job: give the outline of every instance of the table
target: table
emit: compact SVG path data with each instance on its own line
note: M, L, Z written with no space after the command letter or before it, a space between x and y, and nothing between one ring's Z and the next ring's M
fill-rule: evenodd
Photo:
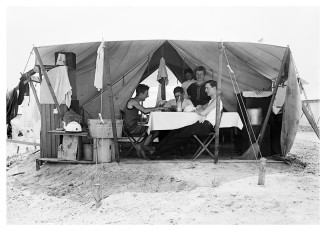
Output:
M151 112L149 118L148 125L147 123L148 128L147 132L149 133L154 130L172 130L180 128L196 123L200 117L197 113L193 112ZM241 130L243 128L243 124L240 117L237 112L223 112L219 128L225 128L236 127Z
M68 137L78 137L75 139L79 140L77 142L77 158L76 158L78 161L81 160L82 146L82 144L81 137L86 136L88 136L88 132L69 132L58 130L51 130L46 132L49 133L53 135L60 135ZM73 158L69 159L67 160L73 160ZM72 152L71 155L74 155Z
M148 128L147 132L149 133L154 130L172 130L180 128L196 123L201 116L194 112L151 112L149 118L148 125L147 123ZM226 128L233 128L231 132L231 143L234 144L233 133L236 133L236 128L243 129L243 124L240 117L237 112L223 112L219 128L221 129ZM232 147L231 154L231 158L233 158L233 145ZM223 129L221 132L223 133ZM223 149L223 142L222 147Z

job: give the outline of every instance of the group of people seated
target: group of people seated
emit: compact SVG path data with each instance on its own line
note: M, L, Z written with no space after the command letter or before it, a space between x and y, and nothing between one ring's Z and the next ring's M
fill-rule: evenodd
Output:
M152 144L153 140L159 136L159 131L152 131L141 144L141 146L150 159L158 159L169 155L173 150L189 140L193 135L202 136L206 136L214 130L216 118L216 100L217 82L213 80L204 81L204 77L206 74L206 69L202 66L198 66L193 72L190 68L185 71L185 76L188 81L183 82L182 86L174 89L174 95L175 99L161 102L158 106L154 107L146 108L141 105L141 101L144 101L148 96L149 87L143 84L139 84L136 89L136 96L128 101L124 110L125 115L124 122L124 127L130 134L137 133L141 133L146 131L148 127L138 124L138 115L139 111L145 114L155 111L165 110L168 108L176 108L178 101L181 101L181 105L182 111L195 111L199 116L199 120L194 124L178 129L170 131L155 147ZM220 108L222 112L222 101L220 101Z

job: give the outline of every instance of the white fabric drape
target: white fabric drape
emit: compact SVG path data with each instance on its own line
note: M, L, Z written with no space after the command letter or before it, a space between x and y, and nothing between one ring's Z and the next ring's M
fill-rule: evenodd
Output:
M59 105L64 104L66 104L69 108L71 103L72 87L71 87L68 75L68 67L66 66L59 66L52 69L47 72L49 79L50 82L52 86ZM40 95L40 103L43 104L54 104L54 102L49 89L45 80L43 80L41 84Z
M103 87L103 77L104 69L103 71L104 65L104 47L105 43L103 40L98 48L97 53L96 66L94 82L94 86L96 87L99 92Z

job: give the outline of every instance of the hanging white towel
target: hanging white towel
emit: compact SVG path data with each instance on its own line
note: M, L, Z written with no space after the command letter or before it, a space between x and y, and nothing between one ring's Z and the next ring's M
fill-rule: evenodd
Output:
M103 77L104 59L104 47L105 43L103 40L98 48L97 53L96 68L95 72L94 85L97 89L99 92L103 87Z
M167 87L168 83L168 75L165 63L165 59L162 57L160 60L159 68L158 71L157 80L158 82L161 78L165 78L165 84Z
M49 79L50 82L52 86L59 105L64 104L66 104L69 108L71 103L72 87L71 87L68 75L68 67L66 66L59 66L52 69L47 72ZM41 104L54 104L54 102L51 95L46 82L44 79L41 84L40 101Z

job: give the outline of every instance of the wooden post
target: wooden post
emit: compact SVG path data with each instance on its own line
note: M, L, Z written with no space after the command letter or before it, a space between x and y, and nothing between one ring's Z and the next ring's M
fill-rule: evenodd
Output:
M221 115L220 111L220 107L221 89L221 84L222 70L222 66L223 48L224 50L223 44L219 42L218 45L219 50L218 61L219 59L218 64L217 82L216 101L216 113L215 132L215 146L214 159L214 163L215 165L218 161L219 141L219 134L220 116Z
M285 53L283 57L282 62L279 73L278 74L276 82L274 91L272 95L271 101L269 105L262 128L260 133L258 142L259 146L260 146L264 136L268 122L272 108L280 82L281 78L284 68L286 62L289 55L289 47L287 47L285 51Z
M261 158L260 161L259 166L259 170L258 185L265 185L265 180L266 164L266 160L268 159L264 158Z
M56 106L61 119L62 121L63 119L63 115L60 109L60 107L56 97L53 89L48 77L46 70L44 66L41 58L37 48L35 47L34 46L34 51L36 56L38 60L44 75L44 77L45 79L49 89L52 97Z
M304 113L307 119L314 131L318 138L320 139L320 134L319 129L315 121L311 115L310 114L304 102L302 102L302 110ZM308 102L307 103L308 105Z
M115 115L114 102L113 97L112 82L110 72L110 66L107 46L106 46L102 49L104 49L104 68L105 66L104 73L104 78L107 78L108 100L109 98L108 103L109 105L111 118L113 135L114 139L115 153L116 160L119 164L120 160L119 151L117 135L116 120Z
M100 184L94 184L94 197L96 204L96 208L100 207L102 204L102 198Z
M42 82L42 71L40 65L37 65L39 71L40 83Z

